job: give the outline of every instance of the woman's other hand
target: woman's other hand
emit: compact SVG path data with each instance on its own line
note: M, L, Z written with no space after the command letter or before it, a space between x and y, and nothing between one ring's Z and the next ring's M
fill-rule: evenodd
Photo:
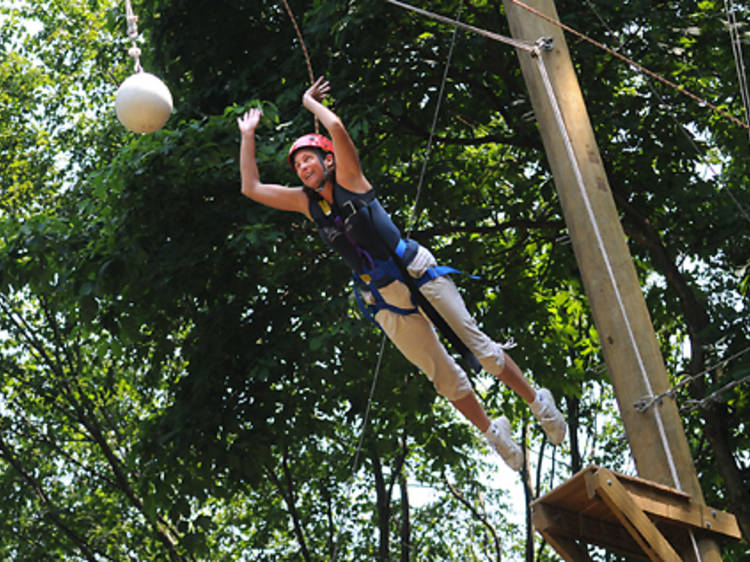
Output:
M327 96L330 89L330 84L321 76L304 92L302 100L304 106L309 107L309 102L314 101L320 103Z
M258 125L263 112L259 108L254 108L244 113L246 114L237 119L239 129L242 135L253 134Z

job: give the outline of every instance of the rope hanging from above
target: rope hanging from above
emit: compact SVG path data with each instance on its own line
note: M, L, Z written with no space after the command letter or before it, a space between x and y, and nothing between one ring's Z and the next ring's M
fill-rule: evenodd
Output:
M139 36L137 25L138 18L134 12L130 0L125 0L126 6L127 33L131 42L131 46L127 53L134 59L134 72L140 72L144 70L140 62L141 51L137 44L137 40Z
M439 114L444 96L445 87L456 41L458 29L457 25L453 31L451 42L442 78L427 144L418 182L416 191L415 200L410 213L409 222L406 231L406 237L409 238L417 220L417 212L419 200L425 176L437 123ZM463 9L463 0L459 6L457 16L459 20Z
M430 134L413 206L410 213L409 224L412 225L416 219L416 211L434 134L448 76L448 72L457 36L457 29L454 30L442 78L435 111L433 117ZM380 349L378 353L377 360L363 418L363 422L352 465L352 476L356 473L363 445L377 383L385 350L386 337L385 333L381 339ZM334 538L334 546L332 560L336 560L339 546L338 535L338 530ZM308 68L312 77L312 72L309 62L309 58L305 49L305 54L308 61ZM459 7L458 14L459 18L463 7L463 0ZM295 23L300 42L302 42L301 34ZM412 226L409 226L406 232L407 237L409 236ZM293 14L289 11L291 19L294 23ZM283 0L287 8L286 0Z
M309 79L311 84L315 83L315 79L309 54L300 29L291 8L286 0L282 0L284 6L289 16L296 33L305 59ZM314 130L317 135L319 132L319 123L316 117L314 119Z

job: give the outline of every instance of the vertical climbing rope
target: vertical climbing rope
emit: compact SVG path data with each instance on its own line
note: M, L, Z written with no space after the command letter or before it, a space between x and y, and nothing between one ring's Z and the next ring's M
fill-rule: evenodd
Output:
M381 342L376 365L363 419L362 426L352 465L352 479L357 470L362 447L364 440L375 389L376 388L385 348L386 338L385 333L381 338ZM331 558L332 562L336 560L339 546L338 539L339 534L337 530L334 536L333 541L333 550ZM351 483L346 494L349 497L351 489Z
M458 26L454 26L452 37L442 78L432 122L424 157L417 186L415 198L410 214L409 221L406 231L406 237L409 238L417 220L417 212L419 200L425 176L436 127L444 95L445 87L456 41ZM463 7L463 0L459 6L456 18L459 22Z

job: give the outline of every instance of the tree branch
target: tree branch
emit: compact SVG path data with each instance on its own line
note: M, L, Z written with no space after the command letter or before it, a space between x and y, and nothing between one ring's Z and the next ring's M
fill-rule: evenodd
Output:
M467 500L463 496L451 483L443 470L442 475L442 479L445 484L452 495L471 512L473 516L483 524L492 538L494 543L496 560L501 561L501 542L494 527L487 517L481 513Z
M96 555L104 556L104 553L100 552L88 544L85 538L78 534L71 528L66 525L58 514L62 511L55 506L44 491L41 484L25 469L8 445L0 434L0 454L27 483L39 498L42 503L47 509L45 515L51 520L53 524L63 532L81 552L84 557L92 562L96 562Z

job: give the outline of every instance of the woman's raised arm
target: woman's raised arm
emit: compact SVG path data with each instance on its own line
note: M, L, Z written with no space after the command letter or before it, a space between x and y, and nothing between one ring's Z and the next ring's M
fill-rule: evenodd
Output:
M349 190L360 193L368 192L373 188L363 173L356 148L341 120L334 112L321 103L330 90L329 82L320 77L303 95L302 101L304 106L316 116L329 133L334 144L337 182Z
M286 211L294 211L299 212L309 217L308 204L308 199L301 188L291 188L275 184L268 184L261 182L255 155L255 131L259 123L262 113L260 109L252 109L238 119L238 125L241 135L240 158L240 168L242 184L241 190L243 195L267 206Z

